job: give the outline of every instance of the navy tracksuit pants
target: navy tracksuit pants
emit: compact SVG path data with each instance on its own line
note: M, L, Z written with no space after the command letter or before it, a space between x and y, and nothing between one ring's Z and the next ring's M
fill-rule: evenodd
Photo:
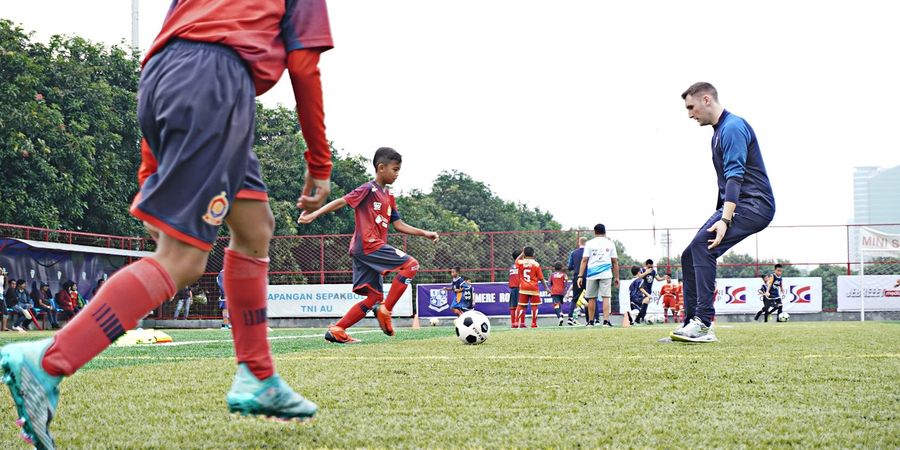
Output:
M714 298L717 258L742 240L766 228L774 216L774 210L767 207L761 207L754 200L740 200L736 207L732 225L727 231L721 243L712 249L708 249L709 241L715 238L715 233L705 231L722 218L722 211L718 210L707 220L681 255L683 275L685 318L686 322L696 316L708 326L715 314Z

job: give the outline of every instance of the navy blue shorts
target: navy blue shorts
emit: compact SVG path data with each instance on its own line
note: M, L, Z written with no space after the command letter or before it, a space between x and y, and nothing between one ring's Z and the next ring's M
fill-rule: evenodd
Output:
M374 252L367 254L352 255L353 287L353 292L364 296L373 290L379 293L383 292L383 275L395 271L409 260L410 256L401 251L386 244Z
M552 295L552 300L554 304L562 304L564 300L564 295Z
M255 88L245 63L231 48L222 45L181 40L174 40L146 63L141 74L138 96L138 117L141 130L157 163L157 170L146 179L131 207L132 214L170 236L204 250L210 250L233 201L239 199L267 201L266 187L260 176L259 162L252 150L255 121Z
M513 308L517 307L518 303L519 295L519 288L515 287L510 288L509 308Z
M220 300L218 305L219 309L226 309L226 301L224 300Z
M459 309L465 312L473 309L471 304L461 302L453 301L451 304L451 309Z

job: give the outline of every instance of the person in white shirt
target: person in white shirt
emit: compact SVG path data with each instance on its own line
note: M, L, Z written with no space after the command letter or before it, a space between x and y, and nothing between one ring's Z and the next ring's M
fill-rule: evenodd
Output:
M609 318L611 307L610 301L612 286L618 287L619 281L619 272L617 255L615 243L606 236L605 224L597 224L594 228L595 237L586 243L583 256L578 279L579 287L585 287L585 297L587 301L589 322L587 326L594 326L594 320L597 297L603 297L603 327L612 327Z

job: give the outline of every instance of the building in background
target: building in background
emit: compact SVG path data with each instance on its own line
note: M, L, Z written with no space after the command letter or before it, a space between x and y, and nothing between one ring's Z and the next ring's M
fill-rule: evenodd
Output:
M854 214L852 224L900 224L900 166L889 168L883 168L871 166L855 167L853 179L854 199ZM859 234L854 226L850 231L851 258L854 262L859 260ZM888 233L900 233L900 225L894 226L876 226L872 228Z

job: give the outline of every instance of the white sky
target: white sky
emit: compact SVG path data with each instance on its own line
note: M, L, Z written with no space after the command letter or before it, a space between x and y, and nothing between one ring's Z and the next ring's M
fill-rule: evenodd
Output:
M369 156L378 146L392 146L404 155L404 166L396 190L427 189L441 169L458 169L488 183L499 196L549 210L566 227L589 227L600 221L612 229L652 227L651 206L657 226L698 227L713 210L716 190L709 145L712 130L688 119L679 94L694 81L715 83L724 107L747 119L757 133L779 206L774 225L845 224L852 215L852 167L865 165L890 166L900 164L897 139L900 72L895 58L900 35L892 2L868 1L673 2L661 0L628 2L507 0L456 1L344 0L328 2L336 48L323 55L322 67L328 136L340 150ZM53 34L75 34L108 44L131 40L130 2L122 0L83 0L78 2L5 2L0 17L18 22L42 40ZM828 251L782 231L783 238L770 237L771 252L812 261L846 258L845 241ZM145 51L160 28L170 0L142 0L140 10L140 45ZM287 76L261 99L264 103L294 105ZM652 238L626 243L633 254L652 250ZM675 237L674 248L686 245L687 234ZM840 229L827 239L844 239Z

